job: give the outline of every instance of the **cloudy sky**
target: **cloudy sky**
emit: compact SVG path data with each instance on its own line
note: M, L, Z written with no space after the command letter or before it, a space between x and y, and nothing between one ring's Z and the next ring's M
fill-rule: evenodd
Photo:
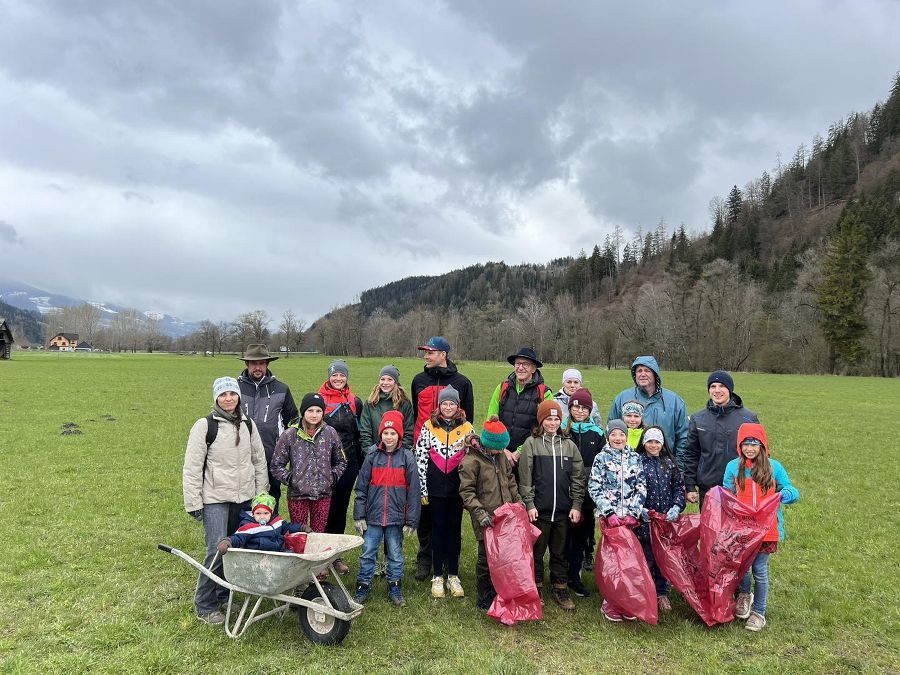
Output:
M242 0L0 0L0 276L72 296L167 312L189 319L227 319L259 307L276 317L289 307L308 320L372 287L412 274L430 274L489 260L542 262L590 248L618 224L629 230L683 222L694 232L707 228L709 199L755 177L850 111L867 109L886 96L900 63L900 2L642 2L412 1L347 2Z

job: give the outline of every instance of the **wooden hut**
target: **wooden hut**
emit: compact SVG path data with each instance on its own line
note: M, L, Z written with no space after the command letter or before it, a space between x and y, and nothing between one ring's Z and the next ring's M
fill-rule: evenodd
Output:
M0 317L0 360L11 358L11 348L14 341L12 333L4 318Z

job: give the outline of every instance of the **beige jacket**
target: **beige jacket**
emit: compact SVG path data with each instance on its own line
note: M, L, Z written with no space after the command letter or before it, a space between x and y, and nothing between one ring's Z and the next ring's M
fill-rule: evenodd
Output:
M268 472L264 448L256 424L251 421L252 433L248 439L246 424L241 421L239 444L235 444L235 425L216 415L219 425L216 438L207 451L206 442L207 418L200 418L191 429L186 447L183 471L183 493L185 510L189 512L201 509L206 503L242 503L268 490Z

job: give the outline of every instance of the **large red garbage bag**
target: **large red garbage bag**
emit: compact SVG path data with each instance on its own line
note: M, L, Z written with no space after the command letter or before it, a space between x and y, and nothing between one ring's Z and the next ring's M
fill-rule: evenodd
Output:
M735 605L734 594L741 579L749 568L777 512L781 497L777 493L766 498L755 508L741 502L729 492L717 486L706 494L701 515L682 516L678 521L670 523L658 514L652 514L651 543L656 561L662 573L685 598L708 626L734 620Z
M487 614L507 625L513 625L518 621L542 619L542 608L534 578L533 546L541 531L530 523L524 507L517 503L506 503L494 511L493 526L484 530L484 540L491 579L497 594Z
M625 524L608 528L602 519L600 525L602 537L598 550L595 566L595 576L598 587L605 600L620 610L624 615L636 617L650 624L658 624L658 605L654 583L640 543L632 529Z

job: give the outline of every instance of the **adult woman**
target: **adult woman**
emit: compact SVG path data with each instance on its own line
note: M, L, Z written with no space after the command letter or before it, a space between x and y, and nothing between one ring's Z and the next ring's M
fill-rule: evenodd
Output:
M343 360L335 360L329 365L328 378L320 388L319 392L325 400L326 407L324 421L338 432L347 462L345 471L333 488L325 532L333 534L345 534L347 513L350 499L362 461L359 432L359 418L362 407L361 400L353 394L349 385L349 367ZM341 574L347 573L350 569L339 559L335 564L335 569Z
M403 434L400 446L405 448L412 449L414 430L414 412L412 404L406 392L400 383L400 372L394 365L387 365L381 369L379 379L368 398L363 404L359 422L359 431L361 448L364 453L379 442L378 430L384 413L390 410L398 410L403 416Z
M239 384L234 377L220 377L213 384L213 409L210 415L195 422L191 429L186 449L183 470L183 494L185 510L193 517L203 523L206 551L204 565L209 567L217 551L217 543L237 529L240 511L249 508L249 501L258 494L268 491L268 472L264 448L255 423L241 414ZM219 608L220 603L227 601L228 592L203 575L199 575L195 596L195 605L198 617L204 623L221 624L226 620ZM221 560L212 571L221 575Z

